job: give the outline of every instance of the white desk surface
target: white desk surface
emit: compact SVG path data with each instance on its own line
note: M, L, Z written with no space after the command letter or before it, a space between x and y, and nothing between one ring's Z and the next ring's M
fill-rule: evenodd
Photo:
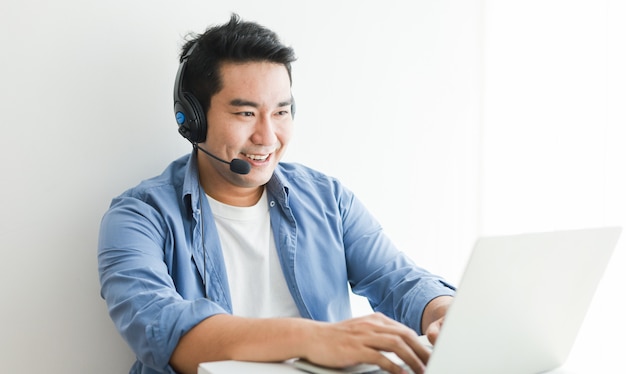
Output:
M204 363L199 366L198 374L242 374L246 373L263 374L303 374L306 373L297 369L288 361L284 363L257 363L249 362L227 361L219 361L221 362ZM543 374L576 374L589 373L586 371L572 371L564 367ZM593 373L600 374L605 372L595 372Z
M279 374L283 373L300 374L304 373L295 368L288 363L258 363L248 362L226 361L219 361L221 362L204 363L199 366L198 374L241 374L245 373L264 374Z
M246 373L265 374L303 374L306 373L297 369L288 361L284 363L261 363L249 362L227 361L219 361L221 362L202 363L198 369L198 374L242 374ZM555 370L544 373L545 374L581 374L585 373L604 374L610 374L626 373L623 365L621 368L615 367L611 368L603 367L598 370L596 368L591 370L586 366L578 368L572 368L570 364L566 363L565 365Z

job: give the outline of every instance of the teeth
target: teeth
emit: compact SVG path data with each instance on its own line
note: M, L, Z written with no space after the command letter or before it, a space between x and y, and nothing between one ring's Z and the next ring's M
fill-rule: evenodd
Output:
M253 160L259 161L263 161L267 159L269 155L258 155L246 154L246 158L247 157Z

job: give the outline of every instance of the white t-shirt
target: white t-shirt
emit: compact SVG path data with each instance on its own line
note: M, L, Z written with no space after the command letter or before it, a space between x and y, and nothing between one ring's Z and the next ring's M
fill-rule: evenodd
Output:
M216 225L221 244L226 267L234 315L245 317L265 318L270 317L299 317L300 313L290 293L280 265L271 228L269 209L266 190L256 205L249 207L239 207L227 205L213 199L207 195Z

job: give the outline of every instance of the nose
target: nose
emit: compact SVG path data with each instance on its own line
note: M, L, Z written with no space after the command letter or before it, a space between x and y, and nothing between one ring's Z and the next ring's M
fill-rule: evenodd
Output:
M256 145L262 145L266 146L275 144L277 140L275 122L271 115L263 115L258 117L258 119L255 124L254 133L252 134L251 141Z

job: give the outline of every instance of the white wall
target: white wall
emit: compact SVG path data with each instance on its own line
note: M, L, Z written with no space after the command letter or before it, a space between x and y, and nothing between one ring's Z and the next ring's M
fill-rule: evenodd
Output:
M297 131L286 159L303 162L340 178L364 200L396 241L421 264L454 279L463 261L456 253L469 246L476 235L480 75L479 1L422 1L412 5L403 0L391 0L379 5L358 1L319 1L295 6L293 1L162 1L4 0L0 5L0 106L2 133L0 140L0 236L3 242L0 269L3 325L0 341L2 372L126 373L133 357L114 329L99 294L95 253L99 221L111 198L143 179L159 173L169 162L190 149L177 133L172 111L172 88L182 36L189 31L201 32L210 24L226 22L231 10L273 28L293 46L301 59L294 66L294 94L298 102Z
M626 4L620 0L597 1L539 0L523 1L506 1L486 0L484 10L484 70L480 233L497 234L614 225L626 227L626 171L624 164L626 157L626 76L623 69L626 64ZM597 293L582 330L570 364L575 372L613 373L619 370L615 365L623 353L623 338L626 334L626 306L621 300L626 282L626 240L622 237Z

